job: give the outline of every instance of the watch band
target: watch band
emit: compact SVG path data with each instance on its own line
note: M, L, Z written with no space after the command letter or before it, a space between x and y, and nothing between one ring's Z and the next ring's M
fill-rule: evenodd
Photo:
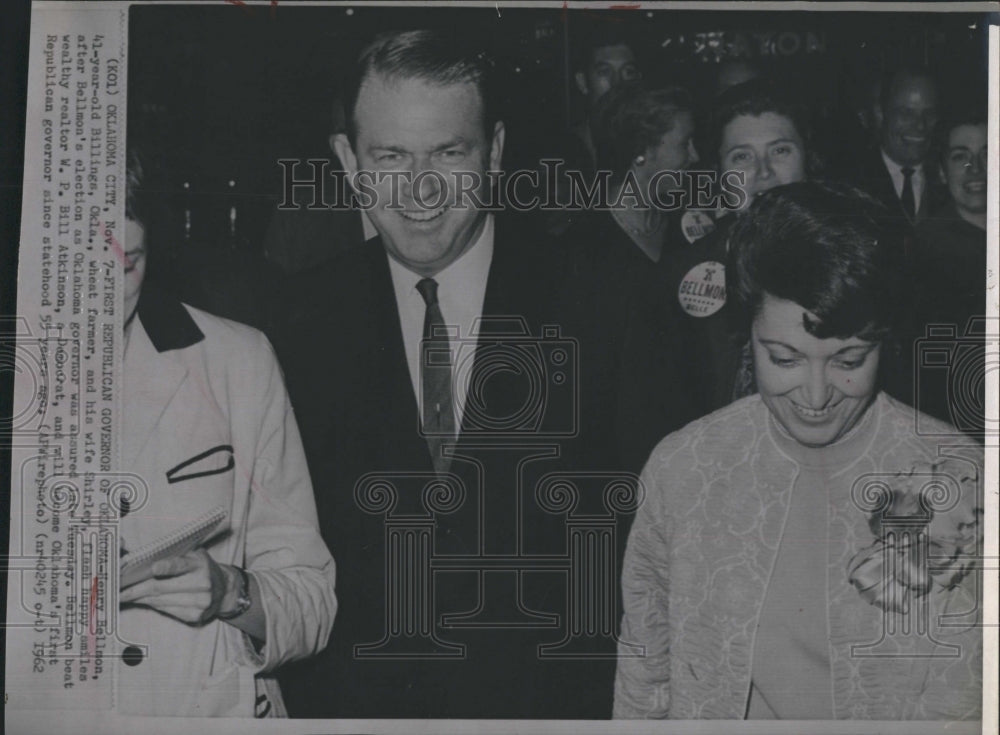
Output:
M237 617L245 613L251 606L252 602L250 597L249 582L249 578L248 574L243 568L235 567L240 576L240 587L238 592L237 603L234 610L227 612L219 612L216 617L222 620L229 620Z

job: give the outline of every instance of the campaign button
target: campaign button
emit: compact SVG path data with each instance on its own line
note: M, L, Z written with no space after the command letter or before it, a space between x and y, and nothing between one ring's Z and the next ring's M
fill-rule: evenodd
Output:
M703 318L716 314L726 303L725 266L717 261L705 261L691 268L681 280L677 294L679 303L683 311L692 317Z
M688 210L682 215L681 222L681 229L688 243L694 243L715 230L716 226L712 217L702 211Z

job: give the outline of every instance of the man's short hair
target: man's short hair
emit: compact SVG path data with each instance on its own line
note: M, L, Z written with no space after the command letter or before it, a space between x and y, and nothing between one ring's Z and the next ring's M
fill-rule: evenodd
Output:
M585 72L593 60L594 54L598 49L616 46L625 46L629 48L635 53L635 45L634 34L622 23L616 23L610 18L603 18L606 14L602 12L603 22L594 23L584 26L580 33L576 34L572 48L572 71L577 72Z
M471 83L478 89L483 105L483 125L487 139L492 139L495 123L499 118L493 87L493 64L485 49L478 47L470 40L437 30L411 30L382 33L362 50L352 74L347 81L344 98L346 117L347 133L352 145L356 143L357 131L355 112L361 85L370 77L417 79L442 86L456 84Z
M640 82L623 83L608 91L598 102L594 135L598 168L612 170L612 181L617 182L623 179L633 159L658 144L663 135L672 130L680 113L693 111L693 103L690 94L681 87L651 88Z
M730 256L727 278L736 326L746 334L767 295L797 303L819 319L803 324L807 332L820 339L858 337L875 341L891 336L898 325L904 292L904 232L883 205L865 193L847 185L812 181L779 186L760 195L749 209L739 215L730 233Z

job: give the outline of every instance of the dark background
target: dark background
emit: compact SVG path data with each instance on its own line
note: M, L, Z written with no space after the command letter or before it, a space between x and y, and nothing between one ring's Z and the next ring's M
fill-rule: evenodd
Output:
M940 74L948 90L986 89L987 54L985 17L960 14L783 12L623 11L470 8L260 7L250 9L226 5L209 7L132 6L130 20L129 65L129 139L141 139L147 154L154 153L170 193L177 227L184 211L190 211L192 237L207 245L259 251L270 215L284 181L278 158L330 157L327 139L331 129L331 105L342 76L363 45L381 30L445 26L482 39L496 59L506 126L505 168L531 165L554 150L566 126L580 118L581 100L572 81L572 59L583 36L599 24L621 28L631 39L649 80L683 84L704 104L710 96L712 74L722 59L742 57L752 60L811 105L817 124L817 138L833 160L853 146L854 110L862 102L866 86L885 66L908 60L927 63ZM237 206L236 238L229 237L229 208ZM771 34L764 46L755 34Z

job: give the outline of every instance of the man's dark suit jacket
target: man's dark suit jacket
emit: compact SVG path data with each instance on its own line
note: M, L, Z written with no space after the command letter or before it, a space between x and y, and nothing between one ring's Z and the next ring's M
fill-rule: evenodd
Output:
M904 305L900 310L900 314L912 316L918 308L917 303L921 297L916 283L919 260L916 243L916 229L929 219L945 205L949 199L947 189L938 176L937 166L931 158L924 162L925 184L916 218L912 221L906 216L879 147L869 147L860 159L855 170L845 173L843 177L884 204L893 218L903 229L904 264L906 288L903 295ZM879 368L881 385L886 392L909 405L913 405L918 401L915 395L912 326L908 323L898 327L893 338L883 345Z
M406 592L385 589L386 565L400 552L387 541L387 525L427 516L419 497L433 471L427 443L419 432L418 407L409 375L387 256L378 240L292 282L272 331L307 452L323 534L337 562L340 608L329 648L315 660L286 671L281 681L291 715L313 717L610 718L615 665L613 633L617 630L620 556L609 567L591 601L605 608L598 618L612 630L595 630L586 658L539 658L539 645L560 643L567 635L569 580L565 570L436 570L433 624L439 651L465 645L458 658L373 658L371 648L356 658L356 647L385 638L387 599ZM666 329L655 312L615 274L615 266L569 248L556 247L499 219L483 309L484 318L507 318L484 325L470 384L483 386L482 395L469 395L463 432L450 468L466 489L458 508L433 515L433 539L427 552L439 560L477 555L537 560L565 555L569 536L567 515L544 511L535 493L543 474L588 472L590 479L574 476L583 491L573 519L609 516L600 490L623 471L637 473L654 443L692 417L680 402L674 410L668 395L683 396L683 387L663 372L666 360L658 350ZM483 412L508 429L521 425L573 435L549 438L532 429L509 437L469 429L477 398ZM390 477L400 495L394 509L376 508L379 493L361 491L371 474ZM528 390L529 369L514 371L503 355L539 355L545 374ZM490 627L441 627L441 615L478 611ZM612 520L616 535L609 547L621 552L632 516L624 511ZM520 342L509 318L520 318L536 340ZM539 402L544 403L540 425L531 410L519 425L518 412ZM428 643L416 631L409 640L415 648ZM596 619L588 606L575 619ZM576 359L577 375L559 355ZM560 328L538 340L544 326Z
M870 147L865 151L854 170L847 173L847 178L856 186L880 201L887 207L892 215L899 217L913 226L927 218L932 211L937 211L947 200L947 191L940 180L935 163L931 160L925 161L923 167L925 183L916 216L912 221L908 219L884 161L879 147Z

